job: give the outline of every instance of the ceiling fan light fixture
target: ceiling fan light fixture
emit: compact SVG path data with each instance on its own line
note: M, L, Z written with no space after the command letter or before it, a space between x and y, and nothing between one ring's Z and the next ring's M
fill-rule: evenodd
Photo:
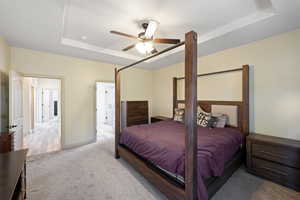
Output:
M136 44L135 46L138 51L143 54L148 54L152 52L154 50L153 43L152 41L147 41L149 42L141 42Z
M154 20L149 20L147 28L145 32L145 38L150 39L153 37L158 27L158 22Z

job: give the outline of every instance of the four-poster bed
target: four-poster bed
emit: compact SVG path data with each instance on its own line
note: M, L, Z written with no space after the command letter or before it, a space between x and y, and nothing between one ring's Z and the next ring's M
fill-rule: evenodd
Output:
M245 135L247 135L249 131L249 69L246 65L242 68L231 70L197 75L197 34L192 31L185 34L185 41L168 48L151 56L119 69L115 68L115 113L115 157L124 159L129 163L164 194L170 199L181 199L194 200L199 199L198 184L202 184L199 180L198 173L202 166L197 166L198 162L197 158L198 150L198 141L199 130L196 123L197 117L197 106L201 106L203 110L210 112L213 105L223 105L236 106L238 113L238 121L236 129ZM170 175L167 171L162 169L134 151L127 146L120 142L121 133L120 126L120 72L142 62L183 45L185 45L185 76L180 78L173 78L173 110L180 104L185 104L185 123L183 131L185 143L183 150L184 158L183 166L184 174L184 181L180 182L175 178ZM243 71L243 94L242 101L197 101L197 77L211 75L219 73L227 73L234 71ZM239 168L244 158L244 147L237 152L234 152L234 156L226 162L223 175L218 177L212 177L204 181L205 185L207 189L208 197L210 197L222 186L235 170ZM185 100L177 100L177 81L185 79Z

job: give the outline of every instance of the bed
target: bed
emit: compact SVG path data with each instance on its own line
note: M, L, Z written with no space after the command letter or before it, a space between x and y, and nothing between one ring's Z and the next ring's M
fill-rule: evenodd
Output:
M121 132L120 144L136 154L144 160L164 172L180 185L184 186L185 139L185 128L183 123L170 120L155 123L128 127ZM204 179L208 185L210 178L222 176L226 165L229 162L240 152L244 140L243 135L237 129L231 128L204 128L199 126L197 131L198 135L198 180L198 198L207 200L208 196Z
M241 68L227 70L202 74L197 74L197 34L193 31L185 33L185 41L165 49L155 54L140 60L121 68L115 68L115 113L115 159L121 158L125 160L159 190L169 199L174 200L206 200L214 195L218 190L240 166L245 158L245 147L244 145L245 137L249 132L249 66L245 65ZM150 124L129 127L121 131L120 121L121 79L120 72L176 48L185 45L185 77L173 77L173 110L180 104L185 104L185 124L172 121L166 121ZM242 101L201 101L197 100L197 78L203 76L208 76L225 73L229 73L235 71L242 71ZM197 107L200 106L205 112L211 112L213 107L213 106L232 106L236 108L236 116L237 122L234 126L230 126L221 130L217 129L205 129L197 127L196 121ZM185 80L185 100L177 100L177 80Z

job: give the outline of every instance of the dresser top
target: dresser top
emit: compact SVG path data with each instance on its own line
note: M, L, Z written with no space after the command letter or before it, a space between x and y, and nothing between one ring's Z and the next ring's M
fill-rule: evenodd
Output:
M27 150L20 150L18 151L11 152L5 153L0 153L0 192L1 200L8 200L12 199L13 194L19 178L24 167L24 162L25 164L26 158Z
M253 140L255 140L269 143L281 145L291 147L300 149L300 141L296 140L289 139L285 138L278 137L266 135L260 134L252 133L246 138Z

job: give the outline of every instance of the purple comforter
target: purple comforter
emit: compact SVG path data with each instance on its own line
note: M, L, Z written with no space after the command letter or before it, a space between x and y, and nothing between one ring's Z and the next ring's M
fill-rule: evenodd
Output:
M184 124L170 120L155 123L128 127L122 131L120 142L139 155L156 165L174 174L184 177L185 171L184 163L185 151L185 136L184 138L185 129ZM221 176L225 167L225 163L231 159L237 151L242 143L243 137L238 130L227 128L215 128L213 129L198 127L198 199L204 200L208 199L206 188L202 179L213 176Z

